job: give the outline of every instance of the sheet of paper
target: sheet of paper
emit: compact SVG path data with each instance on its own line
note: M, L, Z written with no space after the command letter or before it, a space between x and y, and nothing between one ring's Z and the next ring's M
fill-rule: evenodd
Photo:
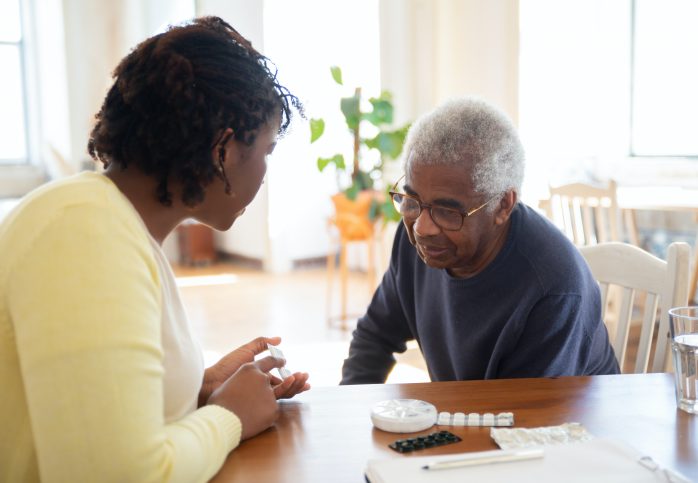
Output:
M636 483L667 482L666 476L660 471L650 469L638 461L643 455L621 441L601 438L596 438L585 442L545 446L545 456L541 459L513 462L489 464L442 470L424 470L422 466L435 461L457 459L458 455L407 457L400 455L390 459L369 460L365 474L371 483L460 483L466 481L472 481L534 483L558 482L573 483L611 481L618 483Z

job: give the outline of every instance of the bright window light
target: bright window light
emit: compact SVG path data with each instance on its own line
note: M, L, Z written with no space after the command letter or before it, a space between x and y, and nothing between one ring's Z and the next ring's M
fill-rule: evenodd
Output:
M198 287L203 286L226 285L231 285L237 283L239 279L238 275L225 273L223 274L199 276L189 276L177 277L176 282L178 287Z
M324 216L298 216L304 213L331 212L330 194L337 192L337 181L331 168L320 174L315 166L317 157L343 152L346 162L351 162L353 143L340 110L340 98L353 95L354 87L361 87L364 98L380 96L380 47L378 12L378 0L266 0L264 4L264 53L278 65L280 80L304 102L307 118L323 118L326 122L326 132L316 144L310 145L310 131L307 122L298 119L286 139L279 143L269 165L270 237L284 241L280 243L289 259L298 259L315 256L324 249L290 233L317 233L325 241L327 229ZM336 85L332 78L330 68L335 65L342 68L344 86Z
M694 0L635 0L634 58L633 81L632 151L634 155L665 156L698 156L698 122L695 117L698 112L698 30L695 26L698 15L698 3Z
M0 42L9 42L16 43L21 40L21 28L20 7L19 0L0 0Z
M15 164L27 162L27 148L24 81L23 76L22 37L19 0L0 0L0 63L2 74L0 78L0 139L0 164Z
M0 163L14 163L25 162L27 157L26 131L21 61L19 46L11 44L0 44L0 63L3 73L0 77L0 121Z

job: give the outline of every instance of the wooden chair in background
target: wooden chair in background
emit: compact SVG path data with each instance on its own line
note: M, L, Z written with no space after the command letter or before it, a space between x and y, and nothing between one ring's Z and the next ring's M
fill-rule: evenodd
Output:
M681 242L672 243L668 248L666 262L637 247L626 243L609 242L579 248L601 288L602 300L602 316L606 321L606 312L608 301L609 287L616 286L621 288L620 310L615 331L609 330L609 336L621 369L623 369L627 350L630 325L636 293L643 292L647 295L644 308L640 336L635 363L630 372L640 373L647 372L653 340L656 336L653 359L650 372L663 372L671 370L669 343L669 323L668 308L686 305L688 298L688 280L690 249L688 244Z
M627 210L620 210L617 199L617 186L615 181L611 180L606 187L601 187L583 183L575 183L558 186L549 186L550 198L541 202L541 206L550 220L554 223L578 246L583 246L612 241L625 241L625 236L633 245L639 245L639 240L632 212Z

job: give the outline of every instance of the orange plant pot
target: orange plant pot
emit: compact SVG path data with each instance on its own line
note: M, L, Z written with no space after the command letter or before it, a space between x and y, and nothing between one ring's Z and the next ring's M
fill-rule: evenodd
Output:
M348 199L344 193L338 193L331 197L335 208L335 215L332 221L337 227L342 238L347 241L365 240L369 239L373 236L374 228L374 221L369 218L370 208L374 200L377 200L377 193L373 191L361 191L354 200Z

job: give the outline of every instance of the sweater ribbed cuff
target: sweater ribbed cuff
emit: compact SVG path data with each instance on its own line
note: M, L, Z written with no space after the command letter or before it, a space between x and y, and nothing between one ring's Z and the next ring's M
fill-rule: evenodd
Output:
M242 429L242 424L237 415L221 406L215 405L209 405L199 409L205 413L214 421L221 432L226 436L225 440L229 443L226 453L238 446L240 442Z

